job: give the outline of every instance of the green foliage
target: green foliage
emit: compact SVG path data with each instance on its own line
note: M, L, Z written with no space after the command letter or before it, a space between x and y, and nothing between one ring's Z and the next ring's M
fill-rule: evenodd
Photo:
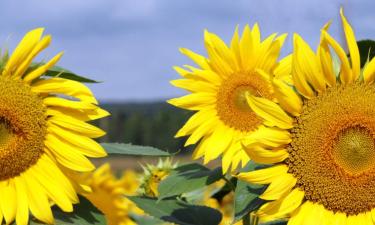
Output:
M85 83L98 83L98 81L93 80L76 74L66 69L59 66L54 66L48 70L45 74L47 76L55 77L59 77L68 79Z
M137 145L153 146L160 149L168 150L168 152L174 152L178 151L182 153L189 153L184 146L185 138L181 138L177 139L173 138L176 133L183 125L191 115L191 113L184 110L173 107L164 102L153 102L151 103L131 103L101 104L102 107L110 112L112 116L99 120L96 124L106 131L107 135L100 139L101 142L114 142L131 143Z
M211 184L223 178L222 172L221 168L217 168L212 171L202 165L195 163L180 166L174 169L169 176L160 183L158 187L159 197L161 199L186 193L193 191Z
M357 44L359 49L361 64L361 68L365 65L367 61L372 59L375 55L375 41L373 40L361 40L357 42Z
M130 144L118 143L101 143L102 147L106 150L108 154L132 155L139 156L159 156L157 157L166 156L171 156L171 154L167 152L153 147L147 146L139 146Z
M86 198L80 197L80 203L75 205L74 206L74 212L70 213L63 212L56 206L52 208L55 220L55 224L58 225L79 224L80 225L101 225L106 224L106 220L103 214L96 209ZM30 225L39 225L44 223L42 223L34 220L30 220Z
M177 199L168 199L160 200L152 198L144 197L128 197L135 203L148 214L155 217L165 221L174 223L182 225L217 225L221 220L221 214L217 210L204 206L192 205Z
M243 217L258 209L261 205L266 202L258 197L264 191L265 187L261 185L250 184L246 182L241 180L237 180L235 192L235 200L234 205L235 217L235 221L241 220ZM242 172L252 171L259 168L264 166L257 164L252 161L250 161L247 166L243 168Z

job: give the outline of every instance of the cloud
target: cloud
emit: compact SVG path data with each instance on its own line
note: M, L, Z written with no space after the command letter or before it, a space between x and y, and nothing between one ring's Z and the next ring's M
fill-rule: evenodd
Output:
M4 41L12 34L9 46L13 47L26 31L39 26L46 26L46 32L52 34L54 41L43 57L49 57L64 49L66 53L60 64L76 72L106 82L91 86L98 97L105 100L140 100L163 99L184 93L171 86L169 80L178 78L177 74L172 70L172 66L192 63L178 52L178 47L187 47L205 55L203 44L203 29L207 28L216 33L228 42L237 23L242 27L247 23L252 24L258 21L263 34L268 35L274 32L300 33L311 45L316 46L321 26L330 19L334 20L331 31L336 38L342 37L338 15L339 7L343 5L348 16L356 31L357 36L361 38L374 38L375 28L372 24L375 18L371 10L375 5L372 0L361 0L357 1L339 0L330 1L322 0L309 1L291 0L238 0L234 1L222 0L121 0L102 0L80 1L73 0L57 1L34 0L24 1L9 1L0 2L0 41ZM283 53L291 51L290 36Z

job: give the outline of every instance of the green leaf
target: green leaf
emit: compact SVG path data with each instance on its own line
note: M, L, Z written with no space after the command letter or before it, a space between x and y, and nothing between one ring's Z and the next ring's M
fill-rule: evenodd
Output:
M47 76L55 77L59 77L77 81L85 83L98 83L100 82L81 76L80 76L66 69L59 66L54 66L48 70L45 74Z
M265 203L265 200L260 199L258 195L262 194L265 188L263 185L257 185L251 184L241 180L237 180L237 183L235 191L234 209L235 213L235 221L241 220L244 216L257 209L263 204ZM246 167L244 168L242 172L248 171L252 171L260 167L264 167L264 165L255 164L253 161L250 161Z
M74 206L74 212L70 213L63 212L56 206L52 208L55 220L55 225L66 225L70 224L89 225L101 225L106 224L106 220L103 214L94 206L86 199L80 196L80 203L75 205ZM30 225L39 225L44 223L39 222L35 220L30 220Z
M221 167L211 170L207 168L202 165L195 163L180 166L172 170L170 175L160 183L158 187L159 197L161 199L193 191L211 184L223 178L222 171Z
M371 60L375 55L375 41L373 40L361 40L357 42L357 44L359 49L361 65L361 68L366 64L367 60Z
M126 155L147 156L157 156L161 157L163 156L167 157L172 155L171 154L167 152L153 147L147 146L139 146L130 144L118 143L101 143L102 147L106 150L108 154L119 154Z
M47 76L54 77L66 78L67 79L85 83L98 83L100 82L81 76L76 74L70 71L69 70L59 66L54 66L47 70L47 72L43 75ZM38 67L39 67L45 64L42 62L33 62L35 63L31 63L31 64L25 74L26 74L31 71L32 71Z
M219 211L205 206L192 205L182 201L174 199L170 199L160 200L153 198L132 196L134 197L127 197L134 202L138 207L142 209L148 214L157 218L168 222L175 223L181 225L216 225L220 223L222 217Z
M137 215L131 215L132 219L136 222L137 225L161 225L165 224L165 222L156 218L146 215L147 216L141 215L143 216Z

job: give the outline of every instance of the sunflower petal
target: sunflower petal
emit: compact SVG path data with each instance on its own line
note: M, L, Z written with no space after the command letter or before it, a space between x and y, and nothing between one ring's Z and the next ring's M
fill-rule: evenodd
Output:
M350 56L352 69L352 74L353 80L357 80L360 75L360 56L358 47L356 39L353 31L352 28L345 17L343 12L343 8L340 9L340 14L342 21L345 35L347 44L349 49Z
M261 117L265 120L265 124L269 126L276 126L283 129L289 129L293 127L293 122L292 118L287 115L277 104L267 99L263 98L255 97L256 96L247 95L246 97L248 103L250 107L257 115Z
M261 169L250 172L240 173L237 177L242 180L252 183L257 184L267 184L271 183L278 177L287 173L288 167L283 164L279 164L281 165L276 165L265 169Z

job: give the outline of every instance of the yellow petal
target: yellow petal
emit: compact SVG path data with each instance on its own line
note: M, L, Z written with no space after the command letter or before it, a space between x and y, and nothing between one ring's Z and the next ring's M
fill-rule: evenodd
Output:
M287 173L288 168L287 166L283 164L279 164L265 169L261 169L250 172L240 173L237 177L242 180L252 183L259 184L267 184L271 183L278 177Z
M66 167L76 171L84 172L91 171L95 169L95 166L84 156L73 148L71 148L62 141L56 137L52 134L47 134L46 137L45 141L45 145L51 152L55 157L57 161Z
M18 225L28 225L29 215L28 196L25 194L27 193L26 188L27 188L24 180L22 176L18 176L14 178L14 181L16 190L17 208L16 217L16 221Z
M210 45L210 48L215 51L220 58L223 59L226 64L234 70L238 70L239 68L235 56L228 46L215 34L206 31L205 34L205 40L206 44Z
M282 218L284 218L289 214L298 208L301 204L303 200L304 196L304 192L299 189L300 188L295 188L284 198L280 199L276 201L270 202L262 206L257 213L260 217L262 217L269 216L277 219Z
M243 70L248 70L254 67L255 63L254 57L255 51L253 41L253 39L250 28L248 25L246 25L243 31L243 33L240 42L240 50L242 66L244 67Z
M345 35L347 44L349 49L350 56L352 69L352 74L353 80L357 80L360 75L360 56L358 47L354 33L350 25L345 17L343 12L343 8L340 9L340 14L342 21Z
M216 103L216 95L212 93L195 93L181 97L168 100L167 102L175 106L186 109L191 110L199 110L212 106Z
M332 58L329 46L328 46L327 42L324 41L323 34L321 34L320 43L318 47L318 53L320 65L321 65L323 74L326 80L326 82L330 87L335 85L336 83L336 75L334 71ZM330 25L330 22L327 22L323 28L323 30L327 31Z
M47 130L50 133L52 133L57 137L62 140L63 140L63 143L70 146L69 149L73 148L83 154L90 157L103 157L107 155L102 146L97 143L97 142L90 138L62 128L53 124L49 124Z
M39 160L37 164L29 168L28 176L34 177L42 187L50 198L65 212L71 212L73 209L72 204L72 200L78 201L78 199L73 188L71 184L58 168L57 168L55 163L48 159L48 156L44 155Z
M274 92L277 99L281 107L286 111L291 114L295 116L299 116L301 112L302 108L302 101L300 98L292 88L282 81L281 81L277 79L273 79L272 83L274 88Z
M311 98L314 96L314 92L309 85L304 71L304 67L301 64L300 53L299 55L297 50L298 48L296 38L299 36L294 35L294 49L292 57L292 73L293 83L300 94L301 94L306 98Z
M258 163L265 164L271 164L279 162L281 162L287 158L288 156L288 152L284 149L266 149L260 146L256 145L251 145L249 146L243 146L244 149L248 155L251 159Z
M48 97L43 99L43 103L47 106L52 106L68 108L82 110L92 110L96 108L97 108L97 106L93 104L86 102L77 101L73 101L66 99L65 99L58 97Z
M281 59L277 65L277 66L274 71L275 77L275 78L287 83L287 84L292 85L293 83L291 74L292 72L292 54L289 55Z
M287 37L287 34L282 34L282 35L278 37L273 41L271 43L269 48L264 48L265 53L261 56L259 56L259 64L257 64L257 68L260 68L268 72L272 72L277 66L277 59L279 58L280 52L286 37Z
M304 202L301 207L290 219L289 218L288 225L321 225L322 219L317 214L319 214L318 209L315 204L309 201Z
M37 28L27 33L18 45L7 62L5 66L3 71L3 75L9 75L13 74L18 67L27 57L39 41L43 33L44 29L45 28Z
M44 37L35 45L35 46L33 49L27 57L21 64L17 69L15 73L14 72L14 76L19 78L22 77L22 76L29 67L32 61L39 52L40 52L47 47L48 47L51 41L51 36L49 35Z
M267 188L264 193L259 196L261 198L265 200L276 200L284 196L290 192L295 185L297 181L297 179L293 177L294 176L288 173L284 173L279 176L272 181L272 182Z
M214 116L205 121L201 124L193 131L191 135L187 140L184 146L188 146L197 142L204 136L210 135L215 129L217 126L218 118L217 120L216 116Z
M93 138L97 138L102 136L105 135L105 132L99 128L90 124L74 118L66 116L61 115L58 115L51 117L48 119L50 122L62 127L82 134L88 137Z
M176 80L173 80L170 82L173 86L181 88L191 92L215 92L217 91L217 87L207 82L194 80L188 79L180 79Z
M208 140L210 143L209 147L206 152L204 160L204 164L206 164L214 159L215 159L220 155L229 147L233 140L233 129L224 125L218 125L216 129L213 132L209 140Z
M207 62L206 58L196 53L195 53L188 49L184 48L180 48L180 52L190 58L199 66L204 69L208 69L210 68Z
M375 57L373 58L372 58L370 62L366 64L363 71L364 81L368 84L372 84L374 82L375 78Z
M234 56L227 56L221 51L217 51L216 47L217 42L213 41L212 34L205 30L204 37L205 35L205 45L209 58L209 64L212 69L216 72L226 77L230 76L234 71L233 67L231 66L231 62L226 61L228 60L226 59ZM231 53L228 48L227 51Z
M90 102L88 103L98 104L98 103L90 89L83 84L79 82L62 78L59 78L55 77L57 78L52 78L38 81L32 84L32 91L39 93L43 93L50 94L50 93L57 94L63 94L65 95L74 97L83 101Z
M61 52L58 54L50 60L50 61L43 65L35 69L26 75L25 76L23 80L26 82L30 82L29 83L35 79L40 77L42 75L50 68L54 66L59 60L62 57L63 53L64 52Z
M238 29L238 25L237 25L231 41L231 45L230 47L236 60L237 60L237 63L241 69L242 67L241 55L240 48L240 41Z
M299 70L305 77L309 84L313 86L314 90L318 91L319 93L324 91L326 87L325 79L320 69L318 62L318 58L307 43L296 33L294 36L294 42L295 50L294 48L296 59L293 63L298 64Z
M58 115L62 115L67 116L78 119L84 121L89 121L94 120L105 117L109 115L111 115L107 111L97 107L90 109L78 109L80 110L75 109L71 109L62 107L57 107L51 106L46 109L46 115L53 116Z
M29 201L30 209L30 210L35 217L39 220L45 223L49 224L53 224L54 220L50 206L47 196L44 191L41 187L34 179L24 175L20 175L24 178L27 188L27 193Z
M244 145L259 144L263 146L276 147L278 147L282 145L289 144L291 141L291 137L290 133L286 130L280 129L279 128L271 127L259 126L259 128L255 131L248 135L244 137L243 136L242 142Z
M259 116L265 120L264 123L269 126L276 126L283 129L289 129L293 127L293 120L275 103L267 99L263 98L255 97L256 96L247 95L246 97L249 105L252 110Z
M13 180L8 180L10 181L2 181L0 185L0 201L2 212L2 213L7 224L9 224L15 219L16 215L17 204L16 191L15 186Z
M341 62L341 68L340 79L343 84L353 83L354 79L347 56L345 52L336 40L333 39L326 31L322 30L323 39L329 44L330 44L338 56Z
M175 138L176 138L192 134L197 127L198 127L204 123L212 117L213 117L217 114L216 113L214 110L208 109L209 110L205 109L207 110L202 110L197 112L189 118L189 119L185 124L177 133L175 136Z

